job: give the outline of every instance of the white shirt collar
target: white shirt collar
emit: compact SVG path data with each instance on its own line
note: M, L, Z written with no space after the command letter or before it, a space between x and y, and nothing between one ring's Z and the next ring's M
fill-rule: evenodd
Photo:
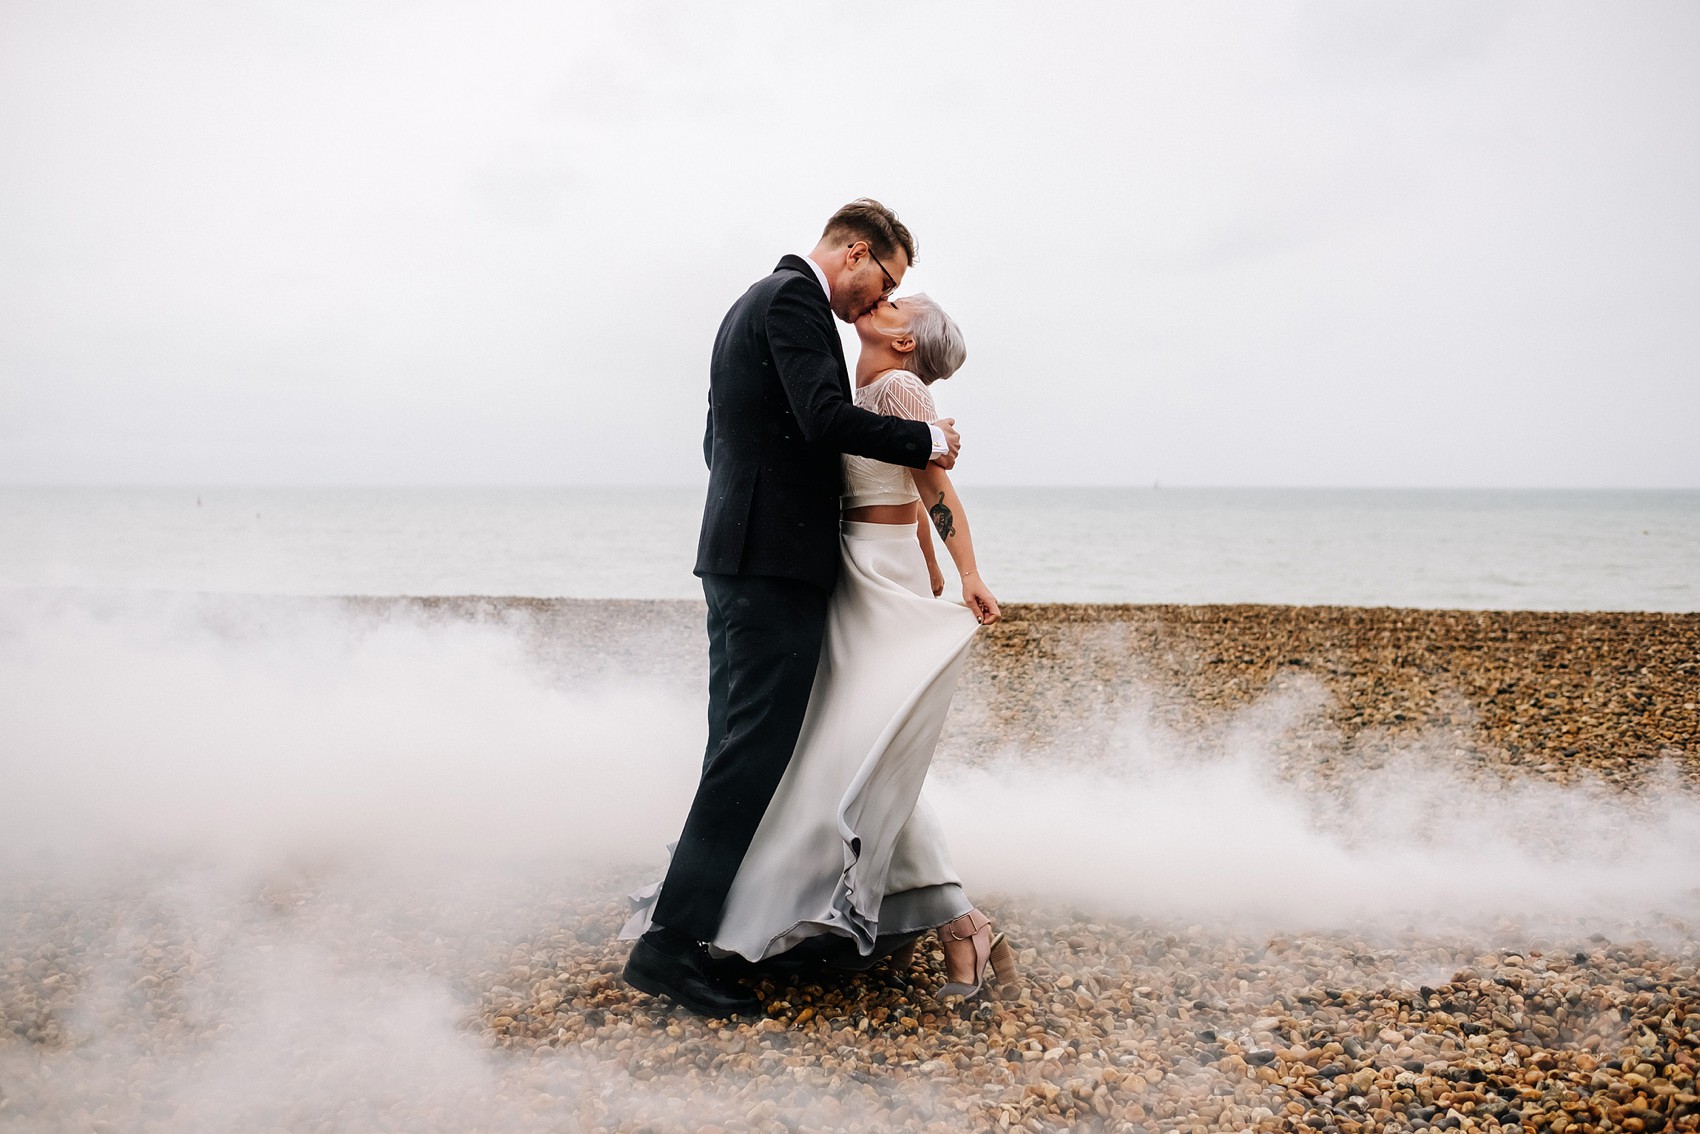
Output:
M809 265L830 302L832 295L830 286L824 270L810 257L806 255L802 257Z

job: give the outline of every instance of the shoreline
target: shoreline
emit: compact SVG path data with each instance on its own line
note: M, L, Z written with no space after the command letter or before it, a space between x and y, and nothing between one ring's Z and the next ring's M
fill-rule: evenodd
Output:
M1168 728L1208 735L1224 715L1295 687L1308 700L1287 753L1289 771L1339 769L1343 760L1377 757L1419 736L1465 751L1481 768L1570 782L1586 772L1620 787L1637 786L1664 761L1700 784L1700 612L1497 611L1347 606L1018 603L1004 607L1005 620L978 635L941 741L941 757L974 760L977 753L1054 749L1063 734L1089 746L1136 702L1139 712ZM458 597L344 598L355 609L419 609L438 616L524 620L547 656L549 639L601 642L598 664L612 663L628 674L700 687L704 678L700 601Z

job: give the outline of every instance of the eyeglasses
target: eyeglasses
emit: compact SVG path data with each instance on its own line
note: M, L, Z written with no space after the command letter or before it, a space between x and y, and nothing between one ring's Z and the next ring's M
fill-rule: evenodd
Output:
M881 261L873 254L871 246L867 246L869 258L879 267L887 282L886 287L881 290L881 297L887 297L897 288L898 282L885 267ZM855 247L853 243L850 247Z

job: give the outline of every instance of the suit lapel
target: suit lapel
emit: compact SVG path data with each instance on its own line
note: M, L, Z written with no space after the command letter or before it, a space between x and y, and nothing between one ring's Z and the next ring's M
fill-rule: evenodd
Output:
M818 296L820 305L825 317L834 356L837 363L841 390L848 400L851 395L847 364L836 322L825 293L821 290L814 270L804 258L787 253L776 266L775 271L789 271L802 275L810 282L814 295Z
M830 339L835 357L837 361L841 387L845 396L848 400L851 396L846 359L843 350L841 338L835 321L829 325Z

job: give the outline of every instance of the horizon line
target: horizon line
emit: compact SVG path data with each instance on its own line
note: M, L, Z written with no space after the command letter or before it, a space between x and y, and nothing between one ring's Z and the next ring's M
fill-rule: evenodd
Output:
M0 491L65 489L218 491L225 490L511 490L705 490L705 482L514 481L488 482L470 481L328 481L320 482L254 481L135 481L21 481L0 483ZM1698 492L1700 485L1466 484L1300 484L1168 483L1160 482L1094 483L972 482L970 489L1065 491L1094 490L1137 491L1310 491L1539 492Z

